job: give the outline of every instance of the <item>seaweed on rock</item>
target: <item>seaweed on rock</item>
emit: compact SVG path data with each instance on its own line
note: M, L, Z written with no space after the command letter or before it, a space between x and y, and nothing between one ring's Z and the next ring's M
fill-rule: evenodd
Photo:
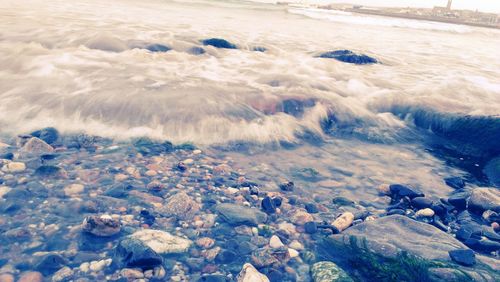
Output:
M392 281L423 282L438 281L432 271L434 269L452 270L453 280L458 282L465 281L478 281L475 277L468 272L461 269L456 265L451 263L425 259L411 254L404 251L399 252L393 257L384 257L370 250L365 239L361 240L354 236L349 236L349 243L344 243L338 242L329 238L325 238L318 246L318 257L323 260L329 260L344 266L346 271L350 272L352 278L356 281L373 281L388 282ZM489 280L480 272L478 271L473 273L481 277L484 282ZM493 272L485 266L483 270L490 274L495 272Z

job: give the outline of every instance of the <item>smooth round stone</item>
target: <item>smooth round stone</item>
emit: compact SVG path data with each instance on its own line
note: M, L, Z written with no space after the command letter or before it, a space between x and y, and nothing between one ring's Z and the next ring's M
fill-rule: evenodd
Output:
M305 209L308 211L306 212L313 213L318 213L318 209L316 205L312 203L308 203L306 204L305 205Z
M18 281L19 282L42 282L43 280L43 276L40 272L30 271L28 272L26 272L22 273Z
M418 210L416 213L416 216L419 217L433 217L435 213L434 212L433 210L429 208L425 208L425 209Z
M424 197L417 197L411 200L412 207L419 209L430 208L432 205L432 200L429 199Z

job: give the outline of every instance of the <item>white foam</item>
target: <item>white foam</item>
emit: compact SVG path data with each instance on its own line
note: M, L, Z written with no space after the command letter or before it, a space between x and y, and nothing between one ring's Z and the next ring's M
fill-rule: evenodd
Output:
M307 130L321 135L320 121L332 113L342 125L356 127L353 131L372 136L379 133L384 138L395 133L405 125L389 112L394 105L406 105L462 114L487 115L499 114L500 104L499 86L500 66L495 51L500 44L496 31L471 28L468 33L436 32L420 29L412 31L383 24L354 25L349 21L358 21L357 16L336 13L333 17L345 17L347 21L318 20L286 13L279 9L233 3L229 6L208 4L202 1L186 3L129 0L104 2L92 0L55 1L27 0L23 1L4 1L0 3L0 124L3 132L22 133L45 126L54 126L66 132L83 131L91 134L122 138L145 135L179 142L190 141L207 144L235 141L274 142L278 140L295 141L296 135ZM321 51L349 49L376 57L383 64L359 66L314 57ZM238 45L240 50L228 50L205 47L207 53L200 56L188 54L187 49L200 45L199 39L220 36ZM287 99L316 100L316 107L307 108L303 116L294 116L275 111L280 102ZM174 49L166 53L153 53L136 47L149 43L166 44ZM251 51L252 46L262 46L269 50L263 53Z

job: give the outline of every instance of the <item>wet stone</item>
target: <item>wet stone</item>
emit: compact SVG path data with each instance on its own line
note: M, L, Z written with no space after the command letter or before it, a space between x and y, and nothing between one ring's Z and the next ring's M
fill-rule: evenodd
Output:
M144 48L151 52L167 52L171 50L171 48L165 45L161 44L152 44L148 45Z
M115 219L108 215L92 215L94 216L89 216L85 218L82 224L82 230L86 232L90 233L96 236L109 237L118 234L121 230L121 224L119 220Z
M206 52L203 48L195 46L195 47L190 48L187 52L193 55L201 55L206 53Z
M58 254L52 253L41 257L35 265L34 269L35 269L40 272L45 276L50 275L54 273L63 267L67 264L67 260Z
M286 264L290 258L288 248L284 247L274 249L264 248L255 250L252 254L251 258L252 264L259 268L274 265L279 265Z
M218 38L212 38L208 39L205 39L200 42L204 45L214 46L212 47L227 49L237 49L236 45L235 45L224 39Z
M307 203L305 206L306 211L310 213L317 213L319 212L317 206L315 204L311 203Z
M275 203L271 197L268 196L264 198L261 203L262 210L268 214L271 214L276 212L276 207Z
M219 253L215 258L215 262L219 264L227 264L232 262L237 258L237 254L231 251L227 250L224 250L220 252Z
M19 282L42 282L43 280L43 275L39 272L33 271L30 271L22 273L21 274L18 281Z
M269 280L265 275L261 273L252 265L248 263L247 263L243 265L242 269L238 275L237 278L237 282L269 282Z
M318 231L318 227L316 223L314 222L308 222L304 224L304 228L306 232L306 233L313 234L317 232Z
M200 205L187 194L184 192L178 192L178 193L170 197L166 200L166 204L160 209L160 212L167 216L174 216L180 219L192 219L196 213L200 210Z
M475 264L476 262L474 251L473 251L469 249L461 249L457 250L453 250L449 251L449 255L452 260L457 263L463 265L467 266L471 266Z
M311 275L314 282L353 282L352 278L342 269L334 263L329 261L321 261L323 262L318 262L314 264L311 268Z
M11 160L14 158L14 154L12 153L0 153L0 159Z
M231 280L227 278L228 277L218 274L213 274L209 275L205 275L201 277L200 278L197 282L227 282Z
M288 181L290 182L285 182L280 184L279 187L282 191L293 191L295 187L294 182Z
M355 202L351 200L344 197L339 196L332 199L332 203L339 206L354 206L355 204Z
M34 137L32 137L27 141L19 151L20 155L25 156L34 155L38 155L52 153L54 150L54 148L41 139Z
M460 177L451 177L443 179L448 186L458 190L459 189L463 189L465 186L465 184L464 180Z
M239 205L226 203L227 204L220 204L216 206L216 210L225 221L232 225L248 225L255 226L259 224L267 222L267 215L264 213L256 209L245 207Z
M411 199L418 197L422 197L425 195L424 194L408 186L403 185L399 184L391 184L389 187L391 195L394 197L398 198L407 197Z
M355 64L360 65L373 64L377 63L377 60L373 58L366 55L361 54L357 54L349 50L334 50L336 51L331 51L320 54L318 57L323 58L331 58L342 62Z
M120 241L115 250L115 257L114 261L118 262L122 267L130 267L132 268L137 267L143 269L152 269L157 266L160 266L163 262L163 258L147 245L138 239L127 237Z
M467 207L467 200L469 196L467 193L457 193L448 198L448 203L455 207L458 210L465 210Z
M470 197L468 201L468 206L469 210L483 213L482 212L486 210L492 210L496 212L500 212L500 190L497 188L475 188L472 192Z
M129 236L131 238L136 239L142 242L148 246L158 254L164 254L183 253L188 250L192 243L190 240L181 237L175 236L167 232L159 230L144 229L136 232Z
M411 203L414 208L419 209L429 208L431 207L433 202L429 199L424 197L416 197L411 200Z
M30 134L31 136L36 137L51 145L55 143L59 138L59 133L56 129L52 127L48 127L40 130L35 131Z
M47 165L42 165L35 170L35 175L39 177L50 178L55 178L64 177L65 175L65 171L61 168L57 166Z

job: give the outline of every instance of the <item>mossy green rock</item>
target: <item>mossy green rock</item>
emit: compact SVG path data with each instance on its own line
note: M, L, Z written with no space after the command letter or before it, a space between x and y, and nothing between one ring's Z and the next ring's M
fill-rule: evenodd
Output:
M311 274L314 282L354 282L350 276L343 270L334 263L329 261L321 261L323 262L318 262L313 265L311 269Z

